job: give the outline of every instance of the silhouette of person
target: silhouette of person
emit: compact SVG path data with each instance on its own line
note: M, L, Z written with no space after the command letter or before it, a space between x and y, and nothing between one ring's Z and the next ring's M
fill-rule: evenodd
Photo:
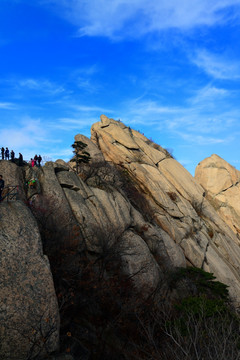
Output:
M39 168L41 165L42 158L40 154L37 158Z
M11 153L11 161L14 162L15 154L13 150L12 149L10 155Z
M23 166L23 156L20 152L19 155L19 166Z
M1 149L1 153L2 159L3 161L4 159L5 150L3 146Z
M9 151L8 147L6 147L5 154L5 159L8 160L9 160Z

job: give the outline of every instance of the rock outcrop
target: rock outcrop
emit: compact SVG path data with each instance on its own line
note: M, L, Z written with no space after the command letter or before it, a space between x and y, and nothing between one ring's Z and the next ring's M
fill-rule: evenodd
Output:
M3 201L0 205L0 358L6 360L23 360L33 358L41 358L58 349L59 341L59 314L52 276L48 259L43 253L42 248L42 244L37 224L31 212L22 200L15 201ZM6 183L20 184L20 191L23 187L23 178L21 169L15 165L7 161L0 162L0 173L4 175ZM19 193L22 197L26 193Z
M221 217L237 235L237 243L240 245L239 235L240 237L240 171L237 170L226 161L214 153L213 155L200 162L196 168L195 177L198 183L202 185L206 192L206 196L212 204L217 212Z
M72 162L68 164L61 160L46 163L42 168L19 167L8 161L0 161L0 169L5 181L19 186L20 194L18 201L1 203L0 232L0 285L1 295L0 354L5 360L32 358L39 349L39 360L45 353L49 354L58 347L59 323L57 305L48 259L49 258L58 300L62 313L62 332L76 352L89 353L84 344L95 340L96 330L91 331L92 339L87 338L88 330L80 321L81 313L86 308L91 297L86 297L81 293L82 283L89 280L84 272L99 271L101 276L120 275L131 280L133 292L148 297L160 283L165 281L165 274L176 268L191 265L213 273L218 280L228 285L230 294L236 305L240 300L240 249L236 232L238 211L234 208L230 223L224 211L217 213L215 200L222 204L232 202L223 196L238 188L239 172L218 160L220 165L212 172L204 177L199 175L197 181L163 148L149 140L143 135L119 122L102 115L101 121L93 125L91 131L91 140L81 135L76 135L75 140L85 142L92 159L88 164L81 164L78 175L74 170ZM71 336L70 326L78 333L84 334L86 342L82 344L77 337L75 344ZM216 172L216 178L221 177L221 182L216 185L206 177L212 177ZM98 318L99 312L96 299L92 310ZM81 265L87 258L88 262L86 269ZM18 355L13 353L17 343ZM39 332L43 332L43 336L39 339ZM34 178L34 187L30 184Z
M205 197L204 190L185 169L164 150L159 145L155 144L142 135L126 126L120 122L110 119L103 115L100 122L93 125L91 131L91 139L103 153L105 159L123 168L135 183L147 201L151 214L153 222L158 230L164 244L168 244L170 238L178 250L183 252L188 263L214 273L218 279L228 285L232 296L239 301L240 295L240 266L239 262L240 250L234 233L217 214ZM174 263L174 257L170 258ZM172 255L177 252L172 251Z

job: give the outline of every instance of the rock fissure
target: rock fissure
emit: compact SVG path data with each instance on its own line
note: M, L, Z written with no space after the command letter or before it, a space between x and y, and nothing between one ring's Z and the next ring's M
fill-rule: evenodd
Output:
M237 182L233 184L225 189L221 190L218 194L214 195L215 198L222 193L225 192L230 189L238 185L239 183L239 181L237 181Z

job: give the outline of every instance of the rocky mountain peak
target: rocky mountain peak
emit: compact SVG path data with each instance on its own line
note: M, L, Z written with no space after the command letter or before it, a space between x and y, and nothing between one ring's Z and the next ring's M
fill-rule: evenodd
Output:
M19 301L33 299L32 310L36 307L35 299L42 305L36 313L41 317L45 316L46 286L48 290L47 304L51 304L46 323L51 325L54 330L38 352L44 357L47 343L52 351L58 347L58 309L56 303L56 296L62 313L62 329L72 327L76 333L83 333L81 318L89 308L92 298L87 296L83 285L93 273L102 292L102 284L117 279L130 279L131 287L126 290L146 300L161 284L166 284L161 295L171 301L177 295L169 290L165 275L175 269L191 266L214 274L217 279L228 286L231 299L237 308L240 297L240 253L239 240L233 222L228 224L222 213L216 209L216 204L231 204L228 194L238 187L239 172L215 154L199 164L195 178L163 148L135 130L117 121L102 115L99 121L91 127L91 140L79 134L74 139L85 143L91 160L80 165L76 172L71 162L67 164L62 160L46 163L42 168L20 167L8 161L0 161L0 172L6 180L19 185L20 193L19 199L14 202L4 200L0 205L3 211L0 220L0 259L4 265L1 269L5 282L1 283L1 303L8 304L9 283L19 283ZM0 357L10 360L15 348L9 342L8 329L15 318L13 302L0 311L0 334L1 338ZM26 360L27 343L19 349L18 360ZM30 349L36 349L35 334L28 334ZM98 318L99 314L98 302L103 300L98 298L91 310ZM15 271L9 272L7 259L12 259ZM22 316L35 318L27 306ZM91 294L97 286L90 278ZM35 181L35 186L28 185L33 177ZM33 283L39 272L39 282ZM50 272L46 255L52 267ZM35 265L38 273L32 272ZM28 266L33 275L27 273ZM16 334L17 342L22 338ZM56 295L53 288L52 276L54 282ZM25 246L19 246L22 240ZM22 275L16 278L16 272ZM79 339L73 345L78 346ZM220 185L216 182L221 177ZM14 220L9 222L8 217Z

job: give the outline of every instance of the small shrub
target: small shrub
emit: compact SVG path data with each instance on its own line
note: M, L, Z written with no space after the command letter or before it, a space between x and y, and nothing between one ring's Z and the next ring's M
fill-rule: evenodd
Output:
M172 201L176 201L177 199L177 194L174 192L167 192L167 194L170 198Z

